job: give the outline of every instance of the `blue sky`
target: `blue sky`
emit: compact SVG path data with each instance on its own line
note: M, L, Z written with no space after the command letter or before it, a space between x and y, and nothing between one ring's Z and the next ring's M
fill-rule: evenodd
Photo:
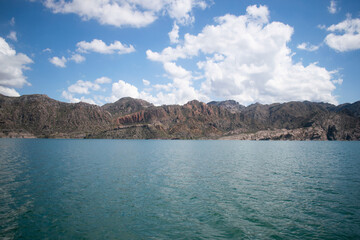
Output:
M106 0L68 0L64 1L52 0L0 0L0 93L10 96L40 93L61 101L72 102L81 101L101 105L127 96L144 99L157 105L166 104L182 104L194 99L204 101L233 99L245 105L257 102L268 103L305 100L328 102L336 104L358 101L360 97L360 1L348 0L295 1L281 0L264 1L244 0Z

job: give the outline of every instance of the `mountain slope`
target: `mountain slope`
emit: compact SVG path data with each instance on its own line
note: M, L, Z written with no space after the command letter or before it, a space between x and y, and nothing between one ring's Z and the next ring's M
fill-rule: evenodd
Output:
M115 102L106 104L101 107L104 110L109 112L113 115L115 116L119 116L129 114L140 111L146 108L154 106L154 105L146 101L139 99L135 99L128 97L124 97L126 98L122 98Z
M50 98L45 95L26 95L19 97L6 97L0 94L0 128L2 136L15 136L52 137L85 137L87 134L109 128L112 124L112 117L110 113L97 106L85 103L77 103L75 104L59 102Z

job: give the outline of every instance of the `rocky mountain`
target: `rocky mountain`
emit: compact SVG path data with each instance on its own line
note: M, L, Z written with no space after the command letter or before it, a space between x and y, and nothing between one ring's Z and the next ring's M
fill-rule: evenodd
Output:
M224 101L212 101L206 104L211 105L213 105L221 107L226 109L233 113L240 112L245 109L245 106L244 106L233 100L228 100Z
M154 105L146 101L139 99L135 99L128 97L124 97L113 103L109 103L104 105L100 108L107 111L113 115L116 116L120 116L133 113L149 107L153 107Z
M19 97L7 97L0 94L0 137L48 137L61 138L65 137L78 138L83 138L88 134L102 130L109 129L112 125L112 115L108 112L95 105L80 103L73 104L60 102L52 99L45 95L26 95Z
M339 113L340 112L357 117L360 117L360 101L358 101L352 104L348 104L350 103L343 104L338 106L333 109L334 110Z
M336 106L327 103L299 102L278 103L267 105L257 103L246 107L231 100L220 102L211 102L207 104L195 100L183 105L171 105L155 106L141 99L123 98L113 103L107 104L101 107L85 103L64 103L51 99L45 95L30 95L18 97L6 97L0 94L0 137L39 137L62 138L110 138L133 139L238 139L265 140L360 140L360 102Z

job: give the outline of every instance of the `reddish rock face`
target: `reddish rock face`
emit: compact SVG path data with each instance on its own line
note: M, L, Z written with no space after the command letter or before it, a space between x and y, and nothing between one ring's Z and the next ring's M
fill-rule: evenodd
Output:
M146 122L145 115L145 113L143 109L142 111L141 111L127 115L117 118L117 123L118 125L129 124L139 123Z

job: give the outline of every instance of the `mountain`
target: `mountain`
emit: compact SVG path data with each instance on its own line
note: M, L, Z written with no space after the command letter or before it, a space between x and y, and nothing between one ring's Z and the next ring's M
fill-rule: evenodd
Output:
M0 94L0 137L51 137L60 138L64 137L79 138L83 138L88 134L102 130L109 129L112 125L112 115L106 111L97 106L84 103L65 103L54 100L45 95L26 95L19 97L7 97Z
M135 99L128 97L124 97L113 103L109 103L104 105L100 108L107 111L113 115L118 116L129 114L140 111L141 110L149 107L153 107L154 105L146 101L139 99Z
M132 139L240 139L263 140L360 140L360 102L336 106L327 103L301 102L276 103L268 105L258 103L245 107L232 100L220 102L211 102L207 104L194 100L182 105L170 105L156 106L146 101L127 97L101 107L85 103L65 103L54 100L44 95L26 95L19 97L7 97L0 94L0 137L31 137L54 138L109 138Z
M348 103L337 106L334 110L337 112L343 112L343 113L357 117L360 117L360 101L356 101L358 102L351 104Z
M245 109L245 106L241 105L237 102L233 100L228 100L224 101L212 101L206 104L211 105L213 105L221 107L226 109L233 113L240 112Z

